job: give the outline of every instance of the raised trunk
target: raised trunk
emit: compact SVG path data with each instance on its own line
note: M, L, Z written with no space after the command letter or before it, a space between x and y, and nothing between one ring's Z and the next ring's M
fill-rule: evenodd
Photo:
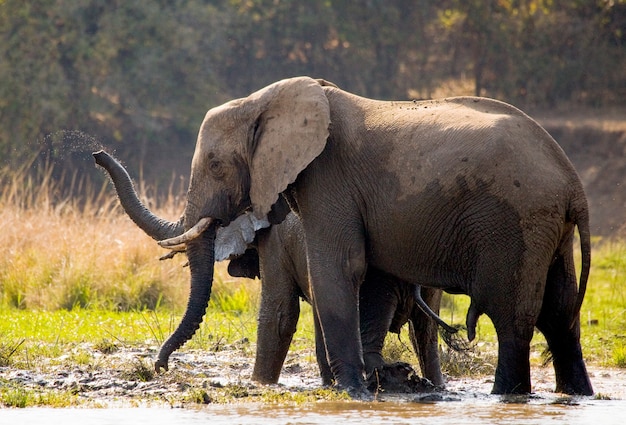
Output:
M191 274L191 284L189 297L186 310L180 323L174 332L162 346L155 367L158 373L162 369L168 370L168 362L170 355L192 337L202 322L210 297L213 278L214 262L214 247L216 227L212 225L195 239L187 243L187 253ZM93 154L97 164L103 167L109 174L113 182L121 204L125 211L136 224L150 236L158 241L175 237L181 235L184 230L182 219L177 222L171 222L162 219L153 214L139 199L129 175L120 163L104 151L100 151Z
M187 253L191 275L191 287L186 311L178 327L162 346L155 364L155 368L158 373L162 369L168 370L168 360L170 355L192 337L202 322L210 297L213 278L214 264L214 252L215 226L214 224L196 239L187 243Z
M114 158L104 151L100 151L93 153L96 163L105 169L111 177L121 204L128 216L147 234L154 239L159 241L177 236L183 233L183 226L182 219L177 222L171 222L160 218L152 213L140 200L135 190L131 179L124 167Z

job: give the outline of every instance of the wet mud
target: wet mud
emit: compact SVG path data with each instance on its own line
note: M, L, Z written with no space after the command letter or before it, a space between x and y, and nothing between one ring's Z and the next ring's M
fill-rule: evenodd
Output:
M0 368L0 380L1 384L37 391L62 391L74 394L80 406L91 407L157 406L174 407L186 407L197 405L261 402L279 403L283 400L291 401L300 393L313 394L322 387L314 354L310 352L290 353L277 385L260 385L250 380L254 359L250 345L243 342L212 353L202 350L185 350L174 354L170 361L170 370L157 375L152 368L157 348L121 348L109 353L94 352L90 363L65 365L62 358L34 367L5 366ZM587 398L573 397L554 393L554 377L551 365L532 368L533 394L526 396L490 396L493 376L446 377L446 390L434 386L420 377L408 364L396 364L395 376L386 382L369 383L378 401L430 403L452 401L493 401L509 403L579 403L583 400L626 400L626 369L591 367L590 373L596 396Z

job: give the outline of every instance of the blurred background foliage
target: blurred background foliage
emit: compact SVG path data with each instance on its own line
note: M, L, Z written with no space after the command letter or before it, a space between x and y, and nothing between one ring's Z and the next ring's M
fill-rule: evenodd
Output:
M325 78L356 94L381 99L416 99L462 94L478 94L508 101L524 109L542 108L623 106L626 102L626 0L156 0L0 0L0 168L28 165L36 170L44 164L62 164L54 169L56 179L73 173L103 179L86 153L102 145L125 160L133 176L162 187L187 176L199 125L207 109L236 97L242 97L278 79L299 75Z

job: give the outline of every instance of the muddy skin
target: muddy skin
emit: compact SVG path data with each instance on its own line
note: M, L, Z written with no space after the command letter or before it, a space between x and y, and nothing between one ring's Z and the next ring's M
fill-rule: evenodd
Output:
M420 378L410 364L403 362L387 363L380 369L375 369L366 379L367 389L373 393L381 392L388 393L415 393L438 392L444 388L433 385L428 379Z

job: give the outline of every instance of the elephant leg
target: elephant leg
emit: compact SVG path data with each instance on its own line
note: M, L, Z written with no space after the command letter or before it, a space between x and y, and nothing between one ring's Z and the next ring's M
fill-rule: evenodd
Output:
M315 307L319 317L329 363L336 382L339 387L348 391L353 396L357 398L367 394L364 383L364 366L359 328L359 316L355 291L342 285L329 291L324 285L317 285L312 278Z
M361 342L359 334L359 320L356 301L336 303L333 305L334 300L325 296L316 296L316 308L319 315L329 362L333 375L339 388L347 390L353 396L358 398L367 393L364 383L364 364L361 352Z
M414 306L409 324L409 333L411 341L418 358L423 377L431 381L434 385L443 387L445 384L443 376L441 372L441 368L438 344L438 324L416 306ZM435 313L439 314L442 291L437 289L421 287L422 298L426 303Z
M525 394L531 392L530 366L530 345L541 306L548 266L543 267L537 266L531 270L523 269L515 272L515 267L507 267L507 262L499 260L496 255L484 257L486 266L477 275L477 279L480 283L480 294L471 294L472 302L479 311L483 311L493 322L498 337L498 360L492 394ZM501 264L501 268L494 268L493 264ZM532 264L540 265L540 261L530 262Z
M313 303L321 325L329 363L338 388L347 390L351 396L356 398L371 399L371 395L366 388L364 378L364 366L360 333L358 302L359 287L364 277L366 266L363 244L354 250L347 249L338 259L328 254L328 247L333 246L340 237L332 234L328 242L316 242L315 238L309 239L309 235L316 233L307 231L307 245L310 281L313 297Z
M570 253L569 255L558 255L549 270L543 305L536 327L542 332L545 337L552 355L556 381L556 391L562 393L584 395L592 395L593 391L584 362L580 342L580 319L577 317L572 327L572 312L577 294L577 284L573 259Z
M253 380L263 383L278 383L280 372L287 354L294 333L295 333L300 311L298 294L296 290L297 286L291 279L274 275L266 277L262 282L261 300L258 321L256 358L252 376Z
M389 276L370 267L360 290L359 302L360 328L366 376L368 376L376 369L382 370L385 362L382 356L382 351L387 333L391 328L393 318L398 306L397 282Z
M322 332L318 317L314 311L314 321L315 337L316 355L317 361L320 372L321 377L323 386L331 386L334 380L332 371L328 360Z
M529 357L530 351L530 338L519 336L501 336L499 331L498 338L498 362L495 374L495 379L492 394L526 394L531 392L530 367Z

